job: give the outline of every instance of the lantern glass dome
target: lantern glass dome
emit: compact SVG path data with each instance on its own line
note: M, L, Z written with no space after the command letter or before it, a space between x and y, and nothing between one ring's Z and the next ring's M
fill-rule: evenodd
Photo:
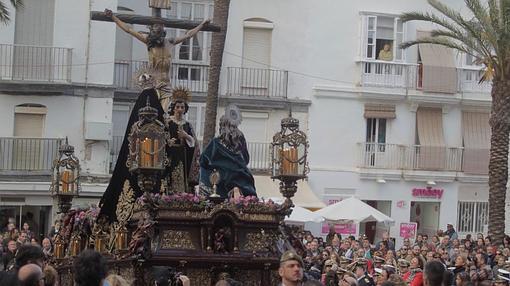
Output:
M158 114L157 109L150 106L149 101L147 101L147 106L139 110L139 121L135 122L132 127L128 138L129 144L129 152L128 159L126 163L131 172L139 170L163 170L167 164L165 150L166 140L163 123L157 119Z
M282 120L281 125L281 131L277 133L273 136L272 149L272 177L280 179L284 177L300 179L306 178L308 171L307 155L308 153L308 142L306 134L299 130L299 120L289 115L289 117Z
M68 140L66 137L66 142L59 147L59 157L54 160L52 170L52 180L50 190L53 195L62 196L72 196L70 197L78 196L80 189L80 167L78 158L74 154L74 147L68 144Z

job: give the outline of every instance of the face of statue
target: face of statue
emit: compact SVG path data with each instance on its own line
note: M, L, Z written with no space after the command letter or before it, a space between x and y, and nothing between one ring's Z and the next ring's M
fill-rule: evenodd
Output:
M183 115L185 111L185 104L182 102L177 102L175 105L174 110L174 114L178 117L184 116Z

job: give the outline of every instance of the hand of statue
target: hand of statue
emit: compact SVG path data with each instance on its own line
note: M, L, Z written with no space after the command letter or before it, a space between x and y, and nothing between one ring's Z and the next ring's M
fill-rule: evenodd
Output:
M169 141L169 145L171 146L175 144L176 142L176 138L171 138Z
M190 280L187 276L181 275L179 276L179 280L181 280L183 286L188 286L192 284L190 284Z
M183 130L178 130L177 135L178 133L178 138L181 139L185 139L189 137L189 135Z
M112 18L113 14L112 10L108 9L105 9L104 12L105 13L107 17Z

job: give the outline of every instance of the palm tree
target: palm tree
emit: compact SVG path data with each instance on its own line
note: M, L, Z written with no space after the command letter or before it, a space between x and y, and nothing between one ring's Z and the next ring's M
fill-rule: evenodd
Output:
M475 57L485 68L481 81L492 81L492 88L491 93L492 103L489 123L492 131L491 140L489 168L489 234L494 242L500 244L504 235L505 204L508 176L508 165L510 121L510 0L464 0L469 12L467 17L437 0L428 0L429 3L439 14L430 13L412 12L402 14L401 18L403 22L418 20L432 22L437 28L431 32L431 36L404 43L400 47L405 48L421 43L436 44L452 48Z
M218 101L218 95L221 67L222 69L222 62L226 36L230 2L230 0L214 0L214 13L213 22L221 27L221 31L213 34L211 42L211 49L210 68L208 88L206 103L205 128L203 142L203 146L207 146L208 142L215 136Z
M10 20L10 13L6 3L3 3L6 1L2 1L0 0L0 22L4 24L7 24ZM16 9L19 8L23 6L23 1L21 0L10 0L11 5Z

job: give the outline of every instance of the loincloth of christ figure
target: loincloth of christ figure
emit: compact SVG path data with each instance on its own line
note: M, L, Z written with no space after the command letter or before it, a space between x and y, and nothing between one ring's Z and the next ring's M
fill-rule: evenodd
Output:
M173 47L195 36L206 24L210 22L210 19L206 19L200 23L197 27L186 32L183 36L174 38L166 38L166 33L163 24L152 24L149 28L149 32L148 34L136 31L127 24L114 15L111 10L105 8L105 14L113 20L118 27L143 43L147 46L149 63L149 67L153 70L151 73L155 78L159 98L164 111L167 112L169 107L171 92L170 76L169 76L172 60L172 51Z

